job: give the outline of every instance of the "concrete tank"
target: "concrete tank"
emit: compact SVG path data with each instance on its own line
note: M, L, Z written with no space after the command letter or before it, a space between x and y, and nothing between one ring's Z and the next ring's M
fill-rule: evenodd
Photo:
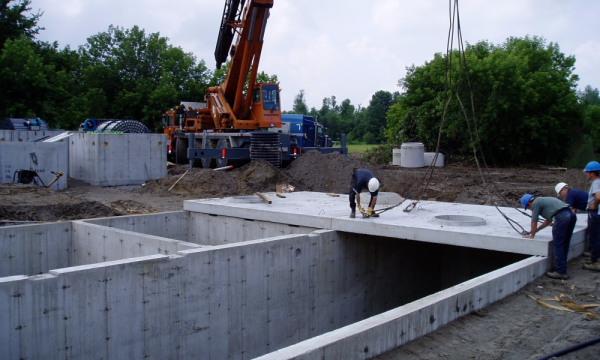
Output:
M393 149L393 165L400 166L401 164L401 149Z
M424 155L424 162L425 166L429 166L432 163L435 156L435 152L425 152ZM441 153L439 153L436 161L434 166L439 167L443 167L444 165L444 155Z
M424 146L422 143L414 142L407 143L403 143L401 146L401 167L414 168L423 167L425 166L424 159Z

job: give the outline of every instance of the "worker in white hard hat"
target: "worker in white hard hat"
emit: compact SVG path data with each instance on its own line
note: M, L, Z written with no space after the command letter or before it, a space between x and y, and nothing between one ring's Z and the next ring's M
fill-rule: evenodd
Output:
M563 197L573 212L580 210L585 212L587 207L588 201L588 193L581 190L571 189L567 183L561 182L556 185L555 190L558 196Z
M349 198L351 211L350 217L355 219L355 212L358 202L358 208L360 212L371 217L378 217L379 215L374 212L374 207L376 203L380 185L378 181L371 172L365 169L358 169L354 168L352 172L352 177L349 194ZM360 194L363 189L367 189L371 195L371 198L366 212L360 204Z

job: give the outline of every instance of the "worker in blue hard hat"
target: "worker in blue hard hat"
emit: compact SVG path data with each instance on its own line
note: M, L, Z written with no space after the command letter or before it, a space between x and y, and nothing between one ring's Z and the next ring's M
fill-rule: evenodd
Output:
M589 191L587 211L588 213L588 238L590 243L591 263L582 265L584 269L595 271L600 271L600 215L598 214L598 210L600 203L600 163L593 161L588 163L584 170L589 181L592 181Z
M377 201L378 191L380 186L379 182L371 172L365 169L357 169L353 169L349 194L349 199L351 211L350 218L355 218L355 212L358 202L358 208L360 212L371 217L378 217L379 215L374 212L374 207ZM368 189L371 196L367 211L364 210L360 204L360 194L363 189Z
M525 194L521 199L521 204L524 206L525 210L530 209L532 213L530 234L523 237L533 239L536 233L548 226L554 221L552 228L552 236L554 248L555 262L555 266L554 271L549 271L545 274L551 278L565 280L569 278L567 274L567 258L571 239L577 219L575 214L568 205L556 198L552 197L535 197L530 194ZM538 227L538 222L540 215L546 220Z

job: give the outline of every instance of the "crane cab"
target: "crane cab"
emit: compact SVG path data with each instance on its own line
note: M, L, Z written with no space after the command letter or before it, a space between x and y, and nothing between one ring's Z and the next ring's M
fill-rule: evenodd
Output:
M278 128L281 127L281 107L278 84L273 84L261 83L255 85L252 96L252 112L259 125L260 128L270 128L274 127Z

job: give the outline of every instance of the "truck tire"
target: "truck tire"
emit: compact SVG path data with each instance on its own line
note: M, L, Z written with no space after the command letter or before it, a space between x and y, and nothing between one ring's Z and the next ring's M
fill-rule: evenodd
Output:
M216 167L219 168L227 166L232 165L232 161L230 160L224 159L220 157L216 159ZM216 148L219 149L226 149L231 148L229 140L221 139L217 141Z
M186 164L188 159L187 158L187 143L188 143L187 139L183 138L176 138L176 145L175 162L178 164Z
M212 159L201 159L202 167L207 169L210 168L214 168L216 163L214 158L210 158ZM202 141L202 146L201 148L205 149L209 149L213 148L211 140L207 138L203 138Z
M202 139L195 138L194 141L194 147L197 148L202 148ZM202 164L201 159L194 159L193 162L193 167L198 167L198 168L202 167Z

